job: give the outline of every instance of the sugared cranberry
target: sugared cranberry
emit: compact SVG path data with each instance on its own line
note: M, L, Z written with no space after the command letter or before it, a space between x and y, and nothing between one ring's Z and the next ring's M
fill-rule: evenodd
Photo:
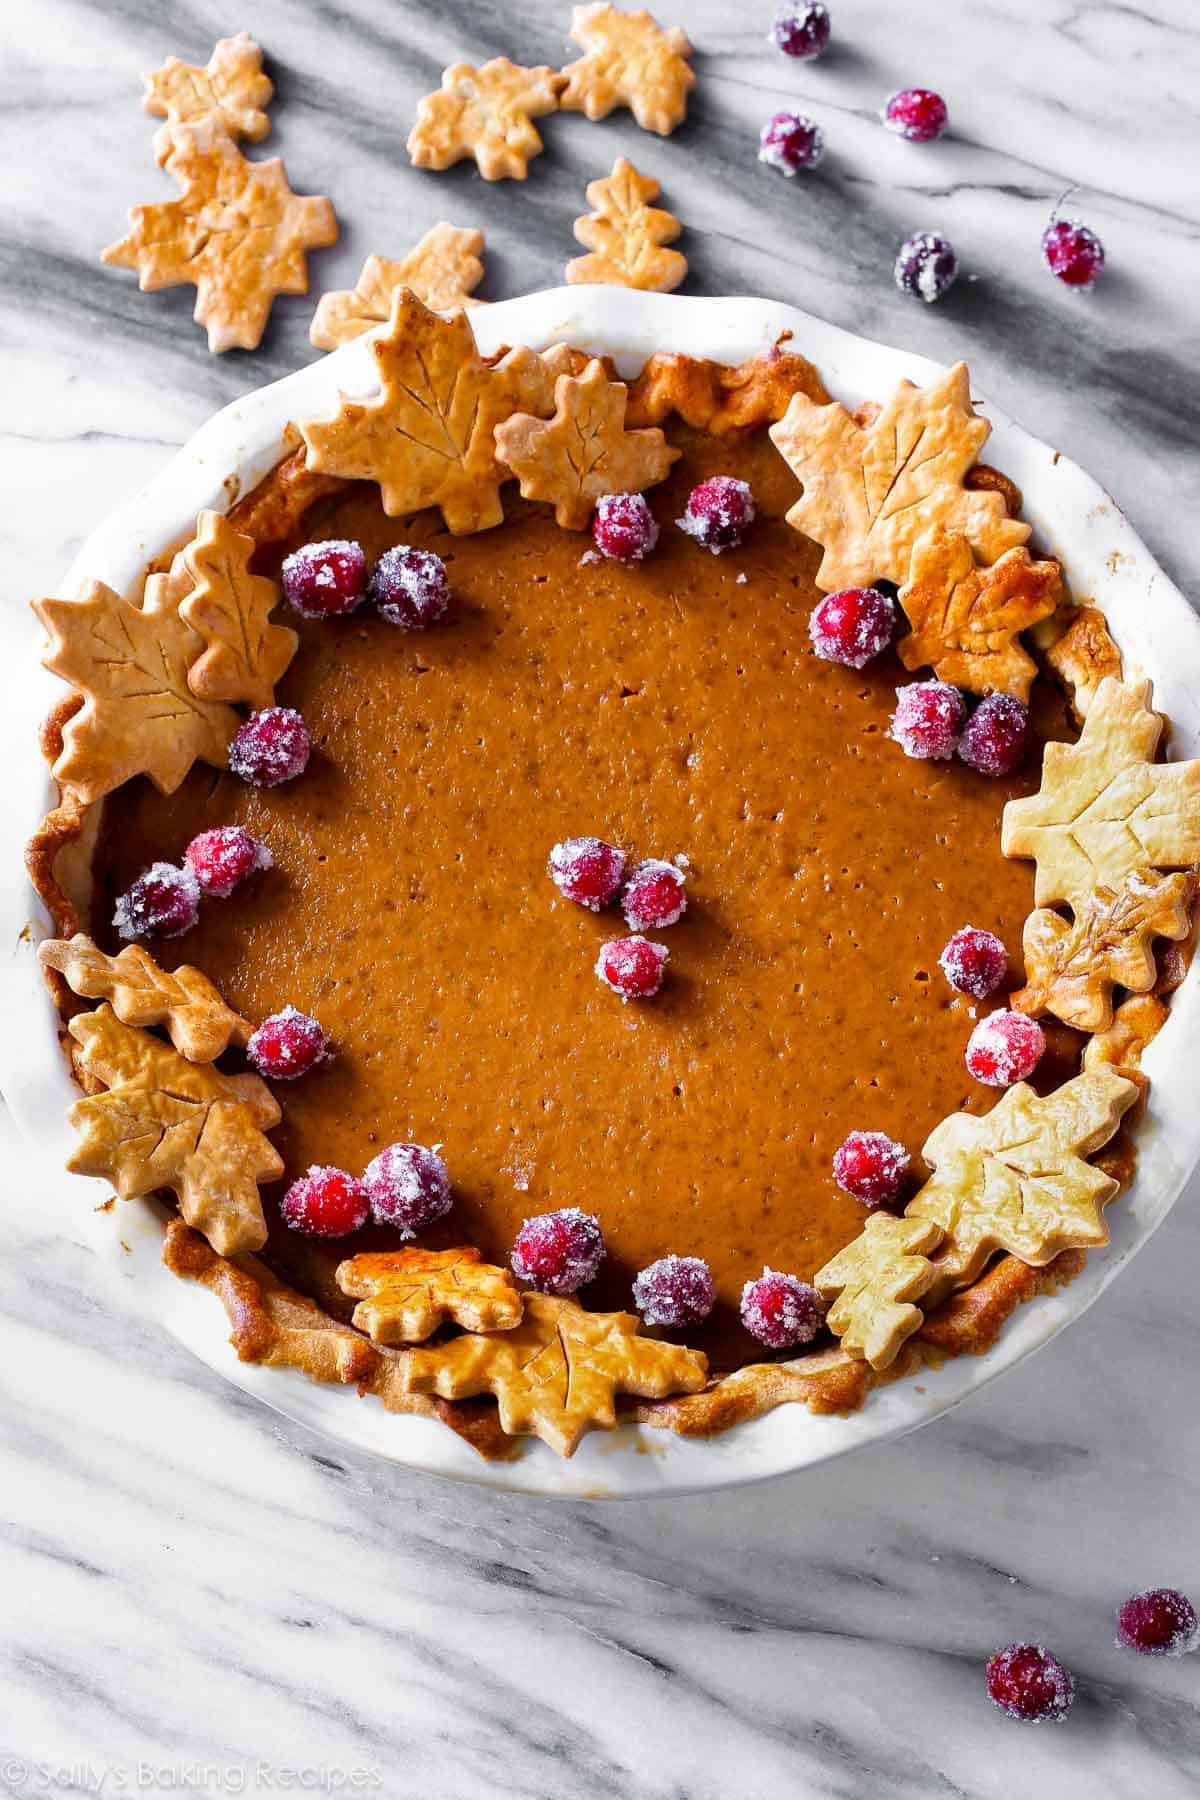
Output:
M854 669L862 668L891 644L896 628L896 613L893 601L876 588L849 588L827 595L812 611L809 621L809 633L817 657Z
M823 0L784 0L774 18L770 39L782 53L798 60L815 60L825 52L830 39L831 19Z
M351 1174L333 1167L313 1166L290 1186L280 1202L280 1213L288 1227L305 1235L323 1238L339 1238L360 1229L366 1222L371 1211L364 1183Z
M1195 1650L1200 1646L1200 1621L1192 1604L1181 1591L1168 1588L1159 1588L1135 1594L1120 1607L1117 1620L1117 1645L1142 1654L1177 1657Z
M887 128L910 142L924 143L939 138L947 128L948 114L945 102L936 91L918 87L897 91L889 98L881 112L881 117Z
M946 945L939 959L939 964L951 985L957 990L978 999L988 998L1004 981L1008 970L1007 954L1003 943L994 933L968 925L955 932Z
M994 693L982 700L967 722L958 745L958 755L963 762L980 773L995 777L1011 773L1025 758L1030 744L1030 720L1028 708L1017 698L1003 693Z
M592 536L597 549L607 558L622 562L642 561L655 547L659 536L659 528L647 502L640 493L624 493L603 496L598 500L592 524Z
M281 566L281 580L284 594L292 608L306 618L315 619L342 616L353 612L362 602L366 589L366 560L361 544L350 540L327 540L304 545L289 555Z
M626 884L621 899L622 910L627 923L633 931L660 930L675 924L683 916L687 906L684 875L676 865L662 860L650 859L636 865Z
M715 555L739 545L757 513L752 492L747 482L728 476L713 476L698 484L690 493L685 513L677 522L678 527Z
M639 934L607 942L601 948L594 971L608 987L625 1001L653 997L661 987L669 952L665 946L653 943Z
M595 837L577 837L555 844L550 853L546 871L564 897L595 912L599 911L616 897L624 878L625 856L621 850Z
M904 1186L910 1162L909 1153L902 1144L879 1131L854 1131L849 1134L833 1156L833 1174L837 1185L870 1209L887 1206L898 1197Z
M386 621L404 630L424 629L438 622L447 612L452 597L449 579L443 559L432 551L400 545L386 550L380 557L372 573L369 586L370 597Z
M1093 231L1081 223L1054 218L1043 233L1041 244L1044 260L1051 273L1065 284L1081 291L1090 290L1103 271L1105 264L1105 251L1102 243Z
M646 1324L676 1329L701 1322L711 1313L716 1301L715 1285L709 1265L701 1258L669 1255L653 1263L639 1273L633 1282L633 1299L635 1307Z
M824 1305L816 1288L795 1276L764 1267L762 1276L744 1284L740 1306L742 1323L750 1334L765 1345L775 1349L785 1349L809 1343L817 1335L824 1321Z
M977 1023L970 1036L965 1055L966 1067L973 1078L989 1086L1006 1087L1028 1078L1037 1066L1046 1048L1045 1035L1037 1021L1019 1012L996 1010Z
M189 843L185 852L185 861L193 873L204 895L215 898L226 898L253 872L271 868L273 859L268 846L255 838L242 826L217 827L200 834Z
M435 1150L411 1143L399 1142L386 1147L367 1166L363 1179L369 1198L372 1215L378 1223L395 1227L405 1240L449 1211L452 1205L450 1177L445 1162Z
M573 1206L532 1217L525 1221L515 1240L511 1254L511 1265L517 1276L541 1292L559 1296L572 1294L594 1278L605 1255L605 1245L598 1219Z
M891 721L891 735L909 757L920 759L949 759L954 753L965 717L965 705L959 689L937 680L907 684L897 690L897 706Z
M988 1662L986 1670L987 1694L994 1704L1011 1718L1034 1723L1063 1719L1074 1699L1074 1681L1068 1670L1051 1652L1036 1644L1014 1644L997 1651Z
M264 1020L249 1038L246 1048L247 1059L260 1075L278 1080L292 1080L307 1074L330 1055L329 1042L323 1029L315 1018L290 1005Z
M819 126L805 115L791 111L780 111L772 116L761 129L758 160L778 169L789 178L818 164L824 153L824 136Z
M939 300L953 284L958 274L958 259L952 244L941 233L919 232L910 236L900 246L893 269L893 281L903 291L931 304Z
M127 940L153 936L174 937L184 934L196 924L199 914L200 887L191 868L178 866L162 861L155 863L117 899L112 923L121 938Z
M273 787L296 778L306 770L311 752L311 739L303 718L295 709L277 706L253 713L239 728L229 747L228 760L230 771L253 786Z

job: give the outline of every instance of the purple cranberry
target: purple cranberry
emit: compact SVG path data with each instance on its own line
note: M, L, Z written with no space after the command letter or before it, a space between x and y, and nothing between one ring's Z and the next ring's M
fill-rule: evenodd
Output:
M252 714L239 728L229 747L228 760L230 771L253 786L273 787L298 777L306 769L311 752L311 739L303 718L296 710L284 707L273 707Z
M982 700L966 723L957 747L959 758L970 767L983 774L996 777L1009 774L1023 761L1028 751L1030 739L1030 721L1028 709L1019 699L1003 693L994 693Z
M363 1177L373 1216L378 1223L393 1226L405 1240L450 1210L452 1203L450 1176L444 1160L436 1151L417 1144L398 1142L387 1147L369 1164Z
M1045 230L1041 241L1044 260L1051 273L1063 283L1080 291L1089 291L1104 270L1105 254L1102 242L1090 228L1078 222L1054 219Z
M738 546L757 514L752 491L746 482L730 476L718 475L702 481L690 493L684 515L676 522L681 529L714 555Z
M784 55L806 61L818 59L828 47L831 33L831 17L822 0L784 0L774 18L770 40Z
M908 238L901 246L894 265L893 275L895 283L901 290L930 303L936 302L949 290L958 275L958 260L954 248L946 238L937 233L919 232Z
M445 564L437 554L426 550L400 545L385 551L378 560L370 580L369 593L384 620L404 630L424 629L438 622L446 613L450 604L451 590Z
M150 936L177 937L194 927L199 915L200 886L192 870L162 861L155 863L117 899L113 921L114 927L121 938L128 941Z
M653 1263L639 1273L632 1284L634 1305L646 1324L676 1329L701 1322L711 1313L716 1301L715 1285L709 1266L702 1258L669 1255Z
M881 116L887 128L908 141L920 143L936 140L945 132L948 122L948 114L945 102L939 94L929 89L917 87L903 90L893 94L886 103Z
M772 116L761 130L758 160L780 170L785 176L792 177L803 170L815 167L824 153L824 136L819 126L804 115L789 111L782 111Z
M361 545L351 540L327 540L304 545L288 556L282 564L281 579L284 594L292 608L306 618L316 619L347 615L362 603L366 587L366 559Z

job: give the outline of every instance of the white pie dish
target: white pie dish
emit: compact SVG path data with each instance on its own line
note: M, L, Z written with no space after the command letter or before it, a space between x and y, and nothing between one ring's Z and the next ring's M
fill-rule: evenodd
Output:
M870 1395L864 1410L847 1419L817 1417L789 1405L712 1440L686 1440L646 1427L591 1434L568 1463L533 1441L513 1463L486 1464L455 1435L431 1420L389 1415L373 1400L312 1384L294 1372L240 1364L228 1344L225 1314L213 1296L162 1268L160 1215L149 1201L93 1212L108 1189L62 1172L73 1141L64 1115L74 1091L58 1046L55 1018L33 952L47 926L29 890L13 880L4 889L4 1028L0 1035L0 1085L19 1126L35 1146L46 1193L67 1231L91 1245L137 1287L137 1301L214 1369L287 1415L356 1447L412 1467L519 1491L592 1497L664 1494L742 1483L812 1464L924 1424L1044 1344L1091 1303L1164 1218L1200 1158L1200 1121L1191 1073L1200 1044L1200 971L1193 970L1173 999L1171 1019L1144 1059L1152 1083L1149 1113L1139 1129L1139 1169L1133 1185L1111 1210L1112 1246L1090 1256L1084 1273L1063 1291L1019 1309L988 1356L958 1360ZM1200 756L1200 622L1103 491L1075 465L1032 437L976 394L995 431L983 454L1019 483L1038 545L1062 558L1074 593L1104 607L1130 673L1154 678L1156 706L1170 717L1172 758ZM587 287L559 289L472 312L472 324L483 348L562 341L615 356L623 371L633 372L653 349L675 349L732 363L769 345L783 332L816 363L832 393L849 404L886 395L902 375L924 385L942 371L928 361L863 340L781 304L741 299L693 299ZM372 392L375 367L362 341L228 407L202 428L161 474L90 536L57 591L68 596L90 577L135 594L147 562L186 535L202 507L228 508L233 473L245 492L274 464L287 422L331 411L337 391ZM37 723L62 687L33 669L17 686L4 727L11 775L0 809L3 856L10 871L54 795L36 743Z

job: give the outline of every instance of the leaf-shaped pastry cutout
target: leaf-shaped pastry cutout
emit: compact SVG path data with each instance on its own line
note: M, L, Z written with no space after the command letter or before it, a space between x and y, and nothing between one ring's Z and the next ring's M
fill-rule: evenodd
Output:
M899 601L913 629L898 644L899 657L908 671L930 665L939 679L980 695L999 692L1027 701L1037 665L1019 643L1019 633L1055 612L1061 593L1059 565L1052 561L1033 561L1024 547L1013 548L988 568L977 565L968 539L936 526L918 539L913 549L908 582L899 591Z
M339 1264L335 1277L342 1292L359 1300L352 1322L378 1343L392 1345L423 1342L441 1325L449 1321L469 1331L509 1330L521 1321L523 1301L510 1272L484 1262L477 1248L463 1247L440 1252L411 1247L392 1252L361 1254Z
M680 222L669 212L649 205L661 192L658 181L641 175L624 157L617 159L610 176L592 181L585 192L593 212L576 220L573 230L578 241L589 248L591 254L571 260L565 271L568 283L612 284L645 291L670 291L678 287L687 274L688 262L681 253L664 248L681 234Z
M1081 721L1085 718L1101 681L1110 676L1120 678L1122 674L1122 659L1118 648L1110 633L1104 613L1095 607L1083 606L1076 611L1063 631L1045 650L1045 659L1067 688L1074 714Z
M841 1339L843 1348L863 1358L878 1370L888 1367L924 1318L916 1302L931 1288L935 1277L929 1255L942 1242L942 1232L935 1223L877 1212L869 1216L861 1233L814 1275L814 1283L825 1298L833 1300L825 1323Z
M162 969L142 946L129 945L114 958L105 953L83 932L69 939L48 939L38 947L39 962L61 974L73 992L82 997L109 1000L119 1020L134 1027L165 1025L177 1051L190 1062L212 1062L232 1043L245 1044L250 1034L250 1024L227 1006L217 989L199 969L183 964L171 973Z
M737 437L782 419L795 393L799 392L824 405L830 400L817 370L804 356L774 349L733 366L671 352L654 352L629 388L627 423L631 426L658 425L674 414L692 428L717 437Z
M485 241L482 231L455 227L443 222L433 225L405 257L394 260L368 255L353 290L326 293L320 300L310 328L310 341L317 347L331 351L389 320L394 296L405 286L433 311L451 311L478 304L468 297L484 276L481 252Z
M601 120L619 106L629 107L642 129L668 136L686 117L688 95L696 82L690 63L691 45L682 28L662 29L648 11L626 12L602 0L575 7L570 37L587 52L584 57L564 67L561 109L582 112L591 120Z
M188 670L191 690L204 699L243 702L256 710L273 706L275 685L292 661L299 641L296 631L271 622L271 614L280 597L275 582L250 572L249 564L256 548L254 539L239 533L222 514L207 510L198 516L196 535L178 556L193 585L179 607L182 615L204 641L204 651Z
M269 121L265 109L273 96L273 84L262 70L262 50L245 31L218 41L207 65L199 68L171 55L159 69L145 76L144 110L169 121L155 137L155 155L161 161L170 154L175 126L216 124L234 140L261 141L269 132Z
M1135 871L1118 889L1099 888L1086 899L1074 923L1051 910L1036 909L1025 922L1023 947L1027 984L1011 996L1011 1006L1033 1015L1047 1011L1088 1034L1103 1031L1113 1022L1113 987L1120 986L1134 992L1147 992L1158 978L1152 944L1156 936L1181 941L1190 930L1189 901L1192 881L1184 874L1158 876Z
M442 171L472 156L484 180L526 179L529 161L545 147L531 120L557 110L561 77L549 66L523 67L502 56L476 67L462 61L444 70L441 87L421 100L406 146L414 166Z

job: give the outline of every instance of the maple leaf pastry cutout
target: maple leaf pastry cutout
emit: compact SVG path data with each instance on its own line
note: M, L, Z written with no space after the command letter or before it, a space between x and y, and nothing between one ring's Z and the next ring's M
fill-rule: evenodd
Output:
M916 539L936 525L967 538L978 562L989 565L1029 538L1030 526L1009 516L1001 493L964 487L964 479L992 427L973 411L966 365L961 363L925 389L903 381L869 424L861 424L838 402L820 406L799 392L769 434L805 490L787 514L788 523L824 548L816 583L827 592L880 580L906 582Z
M1019 633L1055 613L1062 591L1059 565L1052 561L1033 561L1024 547L1013 548L990 567L979 567L966 537L936 526L914 543L908 580L897 596L912 628L897 646L901 662L910 671L929 665L939 679L979 695L1000 692L1027 702L1037 665L1020 644Z
M422 1342L447 1321L469 1331L502 1331L516 1327L523 1315L523 1299L510 1272L484 1262L478 1249L469 1246L442 1251L407 1248L392 1252L365 1253L344 1261L337 1268L336 1279L341 1292L358 1299L352 1323L382 1345L397 1345Z
M660 194L659 182L640 174L624 157L617 159L610 176L592 181L585 190L592 213L575 221L574 232L578 241L589 248L591 254L573 259L566 267L566 278L569 284L612 284L645 291L672 291L687 275L688 263L682 254L664 247L680 235L682 227L673 214L647 204Z
M1157 937L1180 942L1189 935L1193 878L1181 873L1159 876L1135 871L1117 890L1103 887L1090 894L1075 922L1069 922L1052 909L1036 909L1026 920L1022 942L1027 984L1011 996L1010 1005L1031 1015L1046 1012L1089 1034L1106 1031L1113 1021L1113 989L1119 985L1132 993L1145 993L1155 986L1158 972L1152 944Z
M691 45L681 28L662 29L648 11L624 12L602 0L598 3L575 6L570 36L587 54L564 68L560 105L563 110L576 111L595 121L605 118L618 106L629 107L641 128L665 136L673 132L686 116L688 95L695 84L695 73L690 65Z
M354 289L327 293L319 302L310 329L310 340L317 348L333 350L389 320L394 296L406 286L432 311L453 311L479 303L469 297L483 277L483 232L442 223L435 224L403 259L391 260L372 255L366 258Z
M334 244L339 233L333 208L326 198L297 196L290 190L281 159L250 162L219 126L176 127L164 166L184 190L176 200L134 207L130 213L131 228L126 237L103 252L104 263L137 271L142 292L151 292L181 284L196 285L195 320L207 328L209 350L218 354L235 347L254 349L261 340L275 296L308 291L306 251Z
M545 147L531 120L557 110L562 77L548 66L524 67L500 56L477 68L463 61L444 70L441 88L420 100L416 119L406 144L413 165L440 171L472 156L484 180L526 179L529 161Z
M262 69L263 51L245 31L218 41L206 67L191 65L172 55L160 68L145 76L144 110L167 121L155 136L155 157L161 163L170 152L176 126L213 124L224 130L232 140L259 142L267 136L271 125L265 110L273 96L273 85Z
M942 1232L935 1222L875 1212L867 1219L862 1232L813 1275L814 1283L824 1298L832 1302L825 1321L846 1351L869 1362L875 1369L889 1368L905 1342L921 1325L924 1314L916 1304L929 1290L937 1277L929 1257L942 1241Z
M184 963L171 972L163 970L142 946L129 944L115 958L100 950L88 935L79 932L69 939L47 939L38 946L38 958L43 967L59 972L75 995L109 1001L120 1022L137 1027L165 1025L177 1051L190 1062L212 1062L233 1043L244 1045L250 1036L250 1024L228 1007L217 989L201 971Z
M294 630L271 622L271 614L280 597L275 581L250 573L250 561L256 548L255 539L238 532L222 514L209 510L198 515L195 536L176 558L189 579L190 590L180 603L180 613L204 642L204 650L188 670L189 687L203 699L242 702L257 710L274 705L274 688L295 655L300 640Z

